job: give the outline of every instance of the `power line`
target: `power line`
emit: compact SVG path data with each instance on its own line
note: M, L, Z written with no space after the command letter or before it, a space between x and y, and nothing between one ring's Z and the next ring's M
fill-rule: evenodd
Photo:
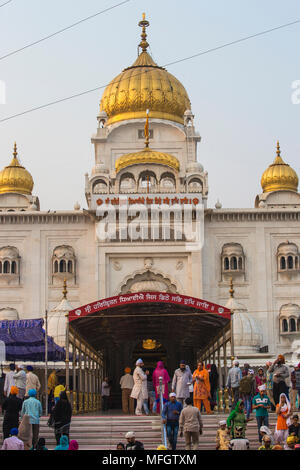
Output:
M282 25L266 30L241 38L231 42L226 43L216 47L205 50L190 56L167 63L162 66L163 67L171 66L203 55L208 54L245 41L267 34L286 27L300 23L300 19L299 19L292 22L286 23ZM100 86L77 93L64 98L55 100L36 107L34 107L16 114L9 116L0 120L0 122L4 122L9 120L44 108L85 95L104 88L109 84L105 84ZM148 72L146 69L145 71L134 74L130 77L134 77ZM109 83L112 84L116 83L122 79L120 79Z
M8 1L2 4L0 4L0 8L12 2L14 0L8 0Z
M24 50L40 43L72 28L80 24L96 17L100 15L116 8L122 5L131 1L132 0L125 0L120 3L114 5L106 9L89 16L78 21L51 34L31 43L24 46L16 50L10 52L0 57L0 60L2 60L18 53Z

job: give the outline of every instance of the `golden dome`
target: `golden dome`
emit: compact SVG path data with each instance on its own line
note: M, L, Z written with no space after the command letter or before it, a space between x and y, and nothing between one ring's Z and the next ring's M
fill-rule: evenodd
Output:
M154 163L168 166L178 171L180 166L178 160L173 156L169 154L155 151L148 147L145 147L144 149L138 152L125 154L117 159L115 163L115 168L117 173L124 168L136 164Z
M107 125L124 120L144 118L146 108L150 110L149 117L170 120L183 124L183 116L185 111L191 107L190 101L186 91L182 84L171 74L155 63L147 51L148 44L146 40L146 27L150 25L143 15L143 19L138 25L143 27L142 40L139 45L142 49L142 51L132 66L127 68L109 83L103 94L100 105L100 111L106 111L108 118Z
M17 157L17 147L15 142L14 149L13 158L10 164L3 169L0 173L0 194L7 193L18 193L31 195L34 183L31 175L20 163Z
M297 192L298 188L298 177L296 172L286 163L282 160L279 142L277 142L277 155L273 163L267 169L263 174L261 180L261 185L264 193L268 192L284 190L288 190Z

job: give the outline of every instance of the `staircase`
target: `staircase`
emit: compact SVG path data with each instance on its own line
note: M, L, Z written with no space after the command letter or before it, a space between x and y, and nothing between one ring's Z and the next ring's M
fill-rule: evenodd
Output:
M107 415L97 416L93 415L75 416L72 419L70 435L70 439L76 439L79 444L79 450L116 450L116 445L120 442L126 443L125 434L129 431L134 431L136 435L136 439L143 442L146 450L156 449L161 442L160 416L127 416L121 415ZM203 430L203 434L200 438L199 450L211 450L215 449L215 439L218 423L221 419L226 419L228 415L222 414L207 415L203 414L202 417L204 425ZM56 445L53 429L47 426L47 418L42 416L40 424L40 437L46 438L46 448L53 449ZM256 420L253 414L251 416L252 420L248 423L246 435L250 442L250 449L257 449L259 446ZM270 413L269 418L269 428L274 432L276 417L275 413ZM185 446L183 438L178 437L177 450L184 450ZM2 416L0 420L1 431L2 431ZM2 433L1 433L0 444L2 447Z

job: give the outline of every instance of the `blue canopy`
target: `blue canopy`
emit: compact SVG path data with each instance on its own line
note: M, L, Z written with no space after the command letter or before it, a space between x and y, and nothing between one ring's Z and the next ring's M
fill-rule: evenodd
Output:
M6 320L0 321L0 341L5 342L6 352L6 361L30 361L34 362L41 361L45 361L45 331L42 327L44 323L44 319L35 319L33 320L16 320L10 321ZM65 361L65 349L57 345L51 336L47 336L48 346L48 361Z

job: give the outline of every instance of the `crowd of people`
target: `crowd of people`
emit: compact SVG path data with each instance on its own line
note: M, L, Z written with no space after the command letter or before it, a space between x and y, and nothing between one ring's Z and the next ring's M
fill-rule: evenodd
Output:
M1 407L4 415L3 422L3 441L2 450L47 450L46 443L44 438L39 438L40 424L40 419L42 415L42 406L41 402L38 398L38 394L41 387L38 377L33 371L33 366L27 366L27 373L21 364L15 367L14 363L9 365L10 371L6 374L5 379L3 392L4 396L4 400ZM58 379L55 370L50 375L48 381L48 398L49 412L50 416L48 421L48 425L53 427L57 445L54 450L78 450L78 442L74 440L69 441L69 433L71 421L72 409L68 399L63 381Z
M300 363L291 370L286 366L284 357L280 354L273 363L267 362L265 367L258 367L256 374L248 363L241 369L238 361L234 361L233 366L229 371L225 385L229 391L231 402L231 412L226 420L222 420L216 436L216 450L234 450L249 449L250 444L246 436L247 423L253 419L252 414L256 417L259 446L260 450L296 449L300 448L300 433L299 418L297 412L300 408ZM172 381L162 362L158 362L150 381L149 376L150 372L144 366L141 358L136 363L136 367L132 376L130 368L125 368L125 375L121 377L120 383L122 390L122 405L124 413L133 413L135 399L136 401L135 415L140 416L144 412L149 415L149 410L155 413L159 413L160 398L159 377L162 377L162 390L164 407L162 413L162 418L165 425L170 449L176 450L178 434L184 435L185 439L186 450L198 448L199 438L203 431L201 412L212 414L217 404L217 391L219 384L218 370L215 364L205 366L203 362L199 361L197 367L193 373L184 360L180 361L179 368L175 370ZM276 415L276 425L273 434L269 427L269 411L274 411Z
M228 390L231 401L231 411L227 419L219 421L219 427L216 431L216 450L246 450L251 447L246 435L248 422L256 418L259 450L296 450L300 448L300 426L297 412L300 408L300 363L290 371L283 356L279 355L273 363L268 362L265 367L259 367L256 372L246 363L242 369L238 361L234 361L233 366L229 369L225 386ZM165 425L169 449L176 450L178 435L185 437L185 450L198 449L200 437L203 432L203 422L201 413L211 414L215 412L218 400L217 393L220 381L216 364L206 365L199 360L193 373L186 361L182 360L171 378L162 361L159 361L151 376L142 359L138 359L132 375L130 367L126 368L120 382L122 393L122 408L124 413L138 415L161 414L163 424ZM27 366L27 373L22 365L11 364L4 383L4 400L2 404L3 422L3 450L47 450L45 439L39 437L42 408L39 393L41 386L32 366ZM48 377L48 426L53 428L56 441L55 450L78 450L78 442L70 439L70 427L72 416L72 409L66 390L64 381L54 370ZM134 431L130 431L125 435L126 443L117 444L117 450L143 450L143 443L136 440ZM110 385L109 378L105 377L102 382L102 398L103 412L109 408ZM276 415L276 425L273 432L269 425L269 414L272 410Z

